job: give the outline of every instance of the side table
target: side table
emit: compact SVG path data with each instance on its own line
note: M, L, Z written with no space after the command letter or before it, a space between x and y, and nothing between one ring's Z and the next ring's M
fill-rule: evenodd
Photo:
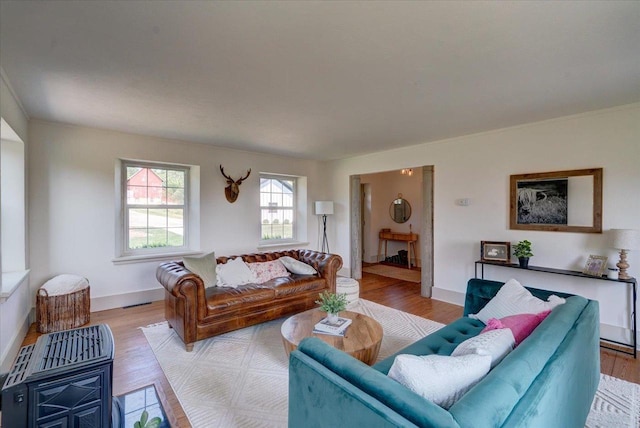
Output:
M288 318L281 327L281 333L286 354L289 355L291 351L295 350L302 339L313 336L318 338L339 350L343 351L365 363L371 366L376 360L379 352L383 334L382 326L374 319L359 313L347 311L340 312L339 316L351 319L352 323L347 329L344 336L337 336L313 333L313 329L316 323L326 316L326 313L316 309L311 309Z

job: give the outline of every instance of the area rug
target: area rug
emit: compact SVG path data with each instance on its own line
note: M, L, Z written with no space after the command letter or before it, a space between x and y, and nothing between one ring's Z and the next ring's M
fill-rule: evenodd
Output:
M280 328L284 320L280 319L232 332L196 343L193 352L185 352L183 343L166 322L147 327L142 329L154 353L191 423L194 428L218 426L233 428L247 427L282 428L287 426L288 386L288 363L282 343ZM587 428L606 427L638 427L640 423L640 386L602 374L599 388L586 424ZM378 360L383 359L418 339L439 329L444 325L362 299L348 310L368 315L379 321L384 329L384 336Z
M362 271L365 272L370 273L401 280L409 282L420 283L421 281L421 272L418 270L411 270L403 268L393 266L378 264L364 267L363 266Z

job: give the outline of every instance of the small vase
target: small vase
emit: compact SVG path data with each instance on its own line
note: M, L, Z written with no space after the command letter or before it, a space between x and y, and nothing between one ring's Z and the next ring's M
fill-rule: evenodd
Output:
M337 313L327 313L327 320L331 323L333 323L337 321L338 319L339 318Z
M528 268L529 258L527 257L521 257L517 260L519 260L519 266L522 268Z

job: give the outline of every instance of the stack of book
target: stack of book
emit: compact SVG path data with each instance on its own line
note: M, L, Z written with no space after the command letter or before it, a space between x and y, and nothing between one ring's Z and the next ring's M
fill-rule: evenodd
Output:
M351 324L352 320L347 318L338 317L336 321L330 322L326 316L314 326L313 333L325 334L339 336L344 336L346 331L347 327Z

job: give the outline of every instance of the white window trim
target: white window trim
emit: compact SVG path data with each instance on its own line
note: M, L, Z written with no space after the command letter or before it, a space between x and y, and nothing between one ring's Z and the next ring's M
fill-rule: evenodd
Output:
M200 167L196 165L191 165L130 159L117 159L115 169L115 217L116 221L115 230L115 256L112 261L116 264L143 262L170 259L174 259L180 256L200 253ZM186 170L185 193L184 241L185 245L180 247L166 247L131 250L127 249L126 230L128 223L126 216L126 192L125 187L127 166L137 166L163 168L170 169L174 168Z
M262 224L260 224L260 237L258 247L257 249L284 246L288 246L291 244L300 244L299 238L300 234L300 229L298 223L300 217L298 214L299 192L300 186L299 184L301 177L291 175L270 173L259 173L259 179L289 179L293 181L293 202L291 210L292 210L293 226L292 232L293 234L292 238L274 239L262 240ZM260 217L260 222L262 222L261 212L263 208L270 208L267 206L263 206L259 203ZM258 193L261 194L260 189L258 189Z

